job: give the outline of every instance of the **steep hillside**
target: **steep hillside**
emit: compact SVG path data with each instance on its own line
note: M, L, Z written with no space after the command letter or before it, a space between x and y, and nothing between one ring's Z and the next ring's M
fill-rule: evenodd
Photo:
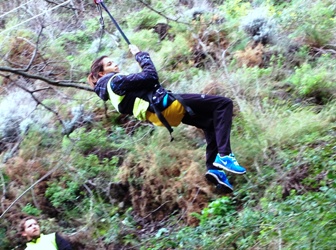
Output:
M28 214L38 218L44 232L60 232L72 242L74 249L331 249L336 245L336 191L336 73L336 5L332 0L255 1L233 0L224 1L172 0L167 1L151 0L103 1L129 40L151 55L163 86L175 92L212 94L230 97L234 103L234 117L231 138L232 148L240 164L248 169L245 176L227 175L234 187L233 194L223 194L205 180L205 139L202 131L186 125L175 128L173 133L175 140L171 143L168 130L117 113L109 102L101 101L86 82L92 60L101 55L109 55L116 59L123 72L139 72L139 67L130 53L126 42L103 8L101 18L98 6L93 1L26 0L0 2L0 196L0 249L24 249L25 242L17 230L18 222Z

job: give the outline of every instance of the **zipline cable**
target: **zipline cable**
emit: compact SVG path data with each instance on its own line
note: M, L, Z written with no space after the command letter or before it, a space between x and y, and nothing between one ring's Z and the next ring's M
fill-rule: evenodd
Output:
M1 32L0 31L0 35L13 29L19 26L36 18L40 16L45 14L46 13L55 9L69 3L70 2L72 1L70 0L67 1L56 6L41 13L27 20L16 25Z
M0 16L0 18L2 18L18 9L24 6L25 5L30 4L28 3L32 2L36 0L32 0L28 1L28 2L21 5L15 8L4 14Z
M129 46L131 44L129 40L124 33L117 22L113 17L103 2L103 0L94 0L94 3L98 5L99 7L101 6L107 13L118 30L121 34L124 39ZM102 16L101 17L102 19Z

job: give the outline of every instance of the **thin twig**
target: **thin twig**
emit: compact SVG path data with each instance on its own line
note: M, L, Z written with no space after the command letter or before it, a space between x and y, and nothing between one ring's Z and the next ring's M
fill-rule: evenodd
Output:
M163 12L158 11L148 4L141 0L136 0L141 3L149 9L161 16L168 20L168 21L172 21L178 23L188 25L190 25L190 23L189 23L178 21L178 19L173 19L169 17L162 13Z
M33 62L35 59L38 52L38 48L39 40L41 36L43 29L44 28L43 25L42 25L40 30L38 34L36 43L33 45L35 48L32 56L29 63L28 64L24 70L24 71L28 71L31 67L33 63Z
M1 208L3 212L5 210L4 206L4 202L6 195L7 191L6 190L6 186L3 174L1 170L0 171L0 175L2 186L3 193L1 199Z
M182 214L175 224L175 225L179 225L178 224L184 217L187 211L187 208ZM198 186L198 188L196 194L191 203L192 204L193 204L197 197L199 193L200 189Z
M31 96L37 104L42 106L46 109L51 112L55 115L62 126L64 130L66 130L66 126L62 119L61 118L58 112L56 111L55 111L38 100L34 95L33 91L31 91L28 89L16 83L14 84L23 90L31 94Z
M159 207L152 211L147 215L142 219L145 219L151 215L156 212L162 207L166 204L170 202L171 201L166 201L166 202L160 205Z

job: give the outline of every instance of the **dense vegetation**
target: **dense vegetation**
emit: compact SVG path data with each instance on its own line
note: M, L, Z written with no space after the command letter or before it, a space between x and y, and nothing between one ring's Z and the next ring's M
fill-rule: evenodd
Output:
M240 0L150 0L104 1L133 44L150 53L159 73L162 85L176 92L198 92L224 95L231 98L235 105L232 135L232 146L238 160L249 171L243 176L228 175L235 192L230 195L219 194L204 180L205 166L204 157L205 145L202 133L194 128L182 125L174 129L175 142L170 143L167 131L116 113L109 102L104 103L93 93L86 82L92 60L99 55L107 54L117 59L124 72L136 72L139 68L128 51L127 45L105 12L103 30L94 1L26 0L0 2L0 160L1 211L0 249L24 249L24 242L17 232L17 224L25 215L33 215L39 218L44 232L61 232L72 241L75 249L334 249L336 245L336 53L336 2L331 0L254 1Z

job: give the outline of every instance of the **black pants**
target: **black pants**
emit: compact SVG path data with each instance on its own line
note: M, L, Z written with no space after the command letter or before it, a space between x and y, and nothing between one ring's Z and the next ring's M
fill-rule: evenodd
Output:
M200 94L179 94L184 100L186 105L187 105L194 111L195 115L191 117L187 112L182 121L182 123L194 126L203 130L204 132L207 144L206 151L206 163L207 169L215 169L213 163L218 153L227 155L231 153L230 138L233 110L233 104L231 99L225 97Z

